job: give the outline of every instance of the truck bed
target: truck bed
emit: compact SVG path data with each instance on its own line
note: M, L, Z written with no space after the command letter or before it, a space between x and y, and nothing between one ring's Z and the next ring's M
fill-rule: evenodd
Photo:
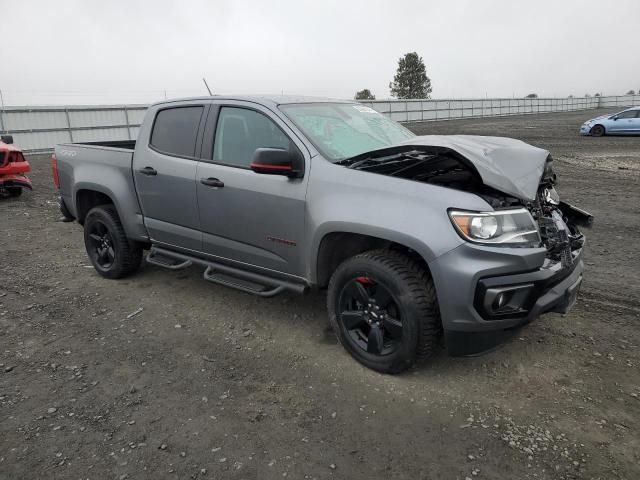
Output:
M55 151L60 182L59 192L66 206L75 218L79 217L78 205L80 204L77 197L79 191L85 190L95 192L100 192L111 199L119 212L122 212L121 219L126 229L131 235L141 239L146 238L146 232L144 228L140 208L137 197L132 167L135 144L135 140L129 141L109 141L78 143L69 143L57 145Z
M66 144L68 145L88 146L103 147L116 148L130 150L135 150L136 140L114 140L112 141L83 142L75 143Z

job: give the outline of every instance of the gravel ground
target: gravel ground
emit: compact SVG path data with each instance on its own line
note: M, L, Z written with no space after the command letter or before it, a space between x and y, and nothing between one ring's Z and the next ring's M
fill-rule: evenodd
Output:
M564 198L594 213L597 222L588 235L586 279L576 307L567 315L548 314L525 328L499 350L474 358L449 358L444 352L400 377L380 375L358 365L336 342L326 320L324 292L261 299L202 281L200 268L172 273L146 264L137 275L123 281L104 280L88 265L78 224L59 223L48 157L31 157L35 192L0 202L0 478L185 479L221 478L242 479L300 478L497 479L534 478L635 479L640 476L640 296L638 265L640 138L582 138L576 133L581 122L600 112L586 112L414 124L410 127L418 133L460 133L516 137L552 151L560 178L559 191Z

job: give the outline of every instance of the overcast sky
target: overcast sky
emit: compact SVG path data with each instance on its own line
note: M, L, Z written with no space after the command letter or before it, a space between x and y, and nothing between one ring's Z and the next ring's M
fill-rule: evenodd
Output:
M423 57L432 85L434 98L521 96L534 92L541 96L578 96L586 93L625 94L629 89L640 90L640 0L582 0L578 1L446 0L437 1L273 0L145 1L125 0L1 0L0 85L6 105L149 102L174 97L204 94L203 75L216 93L284 93L352 98L356 91L367 87L380 99L389 97L389 86L401 55L414 50Z

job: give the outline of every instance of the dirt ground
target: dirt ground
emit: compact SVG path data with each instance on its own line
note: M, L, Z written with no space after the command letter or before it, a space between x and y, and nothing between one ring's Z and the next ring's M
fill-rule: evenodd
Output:
M588 233L586 278L576 307L567 315L548 314L524 328L500 349L475 358L451 358L444 353L401 376L383 376L359 366L336 342L326 320L324 292L263 299L204 282L199 268L172 273L146 264L137 275L122 281L108 281L96 275L85 254L80 226L59 222L48 156L31 157L35 190L19 199L0 200L0 478L183 479L330 479L637 479L640 473L640 261L638 252L640 228L640 138L583 138L577 132L581 122L601 112L582 112L415 124L410 127L418 133L459 133L516 137L551 151L555 158L561 197L594 213L597 223Z

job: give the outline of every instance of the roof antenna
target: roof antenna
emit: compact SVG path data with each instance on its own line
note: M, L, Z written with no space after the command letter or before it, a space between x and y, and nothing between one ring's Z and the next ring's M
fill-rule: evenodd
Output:
M212 96L212 93L209 87L205 78L203 76L203 79L202 79L204 83L206 88L208 91L210 96Z

